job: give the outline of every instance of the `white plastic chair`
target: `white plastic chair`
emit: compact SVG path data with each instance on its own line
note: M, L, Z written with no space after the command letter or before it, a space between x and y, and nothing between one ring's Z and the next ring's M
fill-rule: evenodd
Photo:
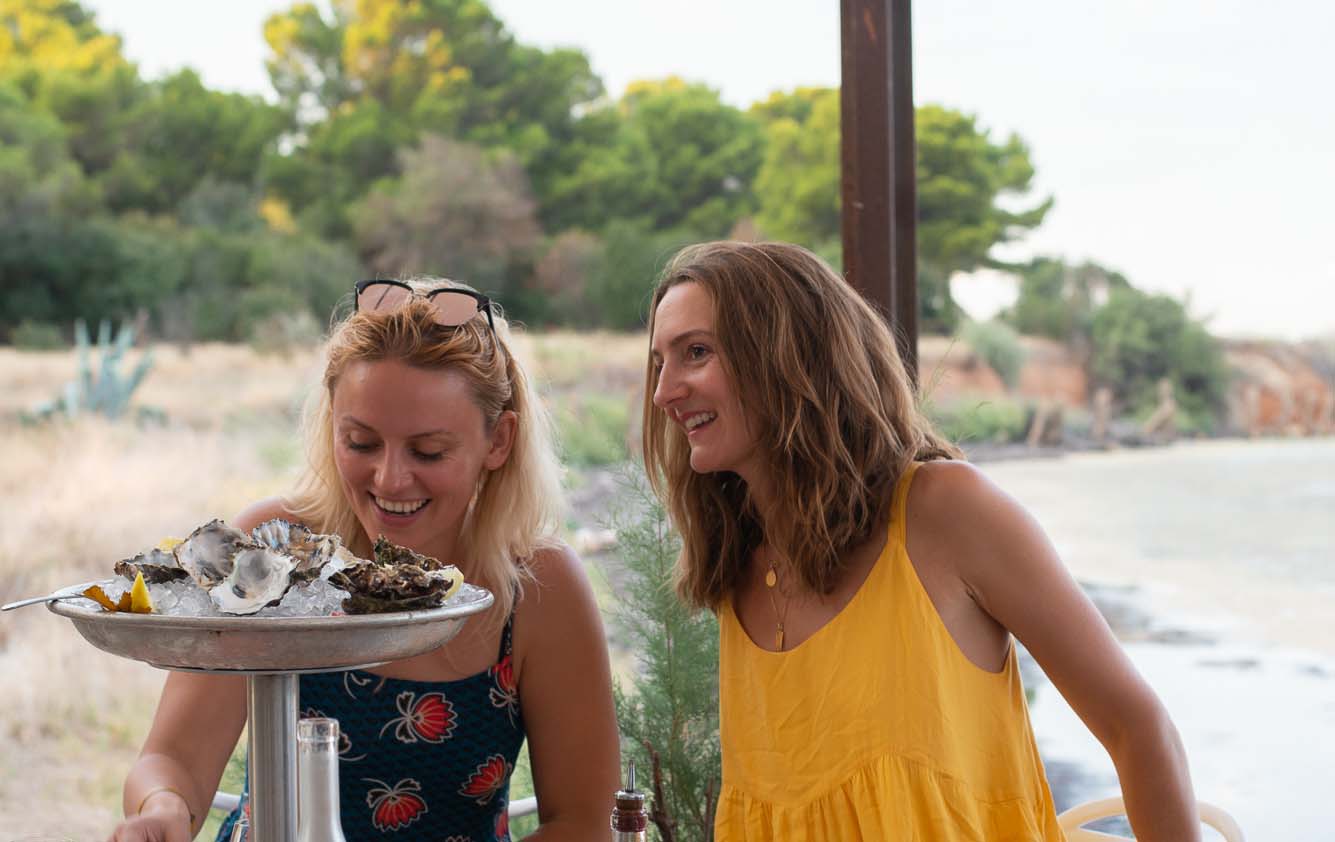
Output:
M1068 842L1105 842L1130 840L1130 837L1118 836L1084 828L1085 824L1100 819L1125 815L1125 806L1122 797L1113 797L1074 806L1058 815L1058 824L1066 835ZM1227 842L1244 842L1244 834L1235 820L1221 808L1204 802L1198 802L1201 821L1221 834Z

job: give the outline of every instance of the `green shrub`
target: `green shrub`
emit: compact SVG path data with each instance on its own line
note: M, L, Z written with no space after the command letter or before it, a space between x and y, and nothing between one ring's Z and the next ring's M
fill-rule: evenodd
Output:
M1132 288L1115 290L1105 305L1094 314L1090 368L1094 381L1111 386L1118 401L1138 414L1157 406L1157 383L1166 377L1174 383L1177 402L1184 412L1197 419L1216 416L1225 404L1229 375L1221 345L1202 324L1191 319L1182 303L1166 295L1149 295Z
M593 261L586 285L586 297L597 318L596 323L615 330L633 330L642 328L647 322L647 311L652 291L663 268L680 248L698 239L690 233L678 230L650 230L637 223L618 221L610 224L602 234L603 249L601 259Z
M1219 423L1218 417L1213 413L1206 411L1179 411L1175 419L1175 428L1179 436L1190 437L1208 437L1214 435Z
M1018 269L1020 284L1019 294L1013 306L1000 316L1023 334L1045 336L1064 342L1088 343L1095 303L1099 297L1117 289L1129 289L1130 283L1118 272L1088 261L1078 265L1067 264L1063 259L1039 257Z
M1018 333L1011 326L996 320L985 322L967 322L961 331L962 337L999 376L1007 388L1014 388L1018 383L1026 352L1020 342Z
M10 337L13 344L18 350L33 351L43 351L62 350L67 347L66 343L58 326L53 324L25 319L18 324L13 330Z
M249 332L248 344L259 353L266 354L274 353L286 355L296 348L313 346L319 343L322 337L321 325L308 310L300 310L274 313L252 323Z
M707 842L712 839L713 814L721 778L721 757L718 736L718 624L712 612L690 610L678 599L669 582L680 544L662 507L645 486L643 474L633 468L625 477L620 499L625 507L613 515L611 524L617 535L617 553L625 568L609 580L617 582L614 627L635 657L635 676L629 687L617 680L614 690L622 742L622 758L636 762L638 786L651 794L650 813L665 815L673 826L672 837L683 842ZM654 803L653 793L660 786L664 803Z
M1023 440L1027 431L1028 411L1023 403L1003 398L960 399L945 405L928 405L923 409L941 433L953 442L960 444L983 442L1007 443Z
M575 399L557 402L554 412L563 461L567 464L582 467L602 466L624 462L628 457L626 442L629 414L629 403L621 397L610 395L585 395Z
M244 730L228 761L219 785L220 791L239 795L245 783L247 739ZM228 815L225 811L218 809L209 809L204 824L196 838L201 839L214 839L220 826Z
M1173 431L1180 437L1191 438L1213 436L1219 424L1217 416L1210 411L1194 410L1179 401L1173 420ZM1153 414L1156 407L1152 404L1147 403L1134 411L1130 416L1137 426L1143 425ZM1176 392L1180 394L1181 390L1177 388Z
M535 791L532 779L531 766L527 741L525 741L517 758L510 782L510 803L534 796ZM539 824L537 815L528 815L511 821L509 827L511 839L521 839L538 829Z

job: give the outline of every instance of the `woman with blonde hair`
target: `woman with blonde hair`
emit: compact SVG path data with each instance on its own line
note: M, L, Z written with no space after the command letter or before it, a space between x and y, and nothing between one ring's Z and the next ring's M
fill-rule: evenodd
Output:
M1132 825L1139 840L1199 839L1187 761L1174 726L1030 516L961 456L921 415L890 331L878 314L817 256L793 244L720 242L687 247L667 266L652 298L643 444L646 469L683 539L675 583L686 602L716 612L720 627L720 731L724 773L714 826L719 842L839 840L1062 840L1030 724L1012 636L1021 641L1111 755L1120 774Z
M453 281L364 281L355 286L355 313L336 326L329 340L324 375L305 416L309 469L292 495L256 502L231 522L244 531L276 516L340 536L354 553L368 558L376 535L458 566L468 581L491 589L496 602L441 649L369 669L301 676L299 703L303 714L337 717L343 732L340 760L342 824L349 842L391 837L508 841L508 780L526 738L539 808L538 840L584 840L606 831L607 797L617 786L618 749L605 640L596 603L578 558L555 538L560 491L548 420L528 378L510 350L509 328L486 297ZM124 785L125 819L110 839L179 842L195 837L246 718L245 682L234 676L170 673L147 740ZM225 839L244 805L225 822L218 838Z

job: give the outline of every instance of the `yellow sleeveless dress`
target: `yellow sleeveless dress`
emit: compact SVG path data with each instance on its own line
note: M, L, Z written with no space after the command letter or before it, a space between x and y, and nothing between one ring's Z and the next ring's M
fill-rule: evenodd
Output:
M720 611L720 724L723 764L714 835L717 842L800 842L870 840L906 842L1052 842L1063 839L1030 724L1013 645L1001 672L989 673L970 662L951 638L920 582L905 550L906 500L915 465L896 483L888 543L853 599L834 619L792 650L776 654L760 648L745 634L729 602Z

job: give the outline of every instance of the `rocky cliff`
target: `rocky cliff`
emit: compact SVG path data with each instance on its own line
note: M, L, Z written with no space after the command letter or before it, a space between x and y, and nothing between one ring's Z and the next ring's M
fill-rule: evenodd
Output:
M1250 435L1294 435L1335 434L1335 342L1293 344L1263 341L1225 340L1225 355L1232 375L1224 431ZM1063 343L1035 337L1022 337L1025 359L1016 387L1010 391L989 364L962 339L928 336L920 339L919 349L922 384L933 403L948 404L955 400L1004 395L1026 402L1054 404L1069 409L1088 409L1093 393L1080 355Z

